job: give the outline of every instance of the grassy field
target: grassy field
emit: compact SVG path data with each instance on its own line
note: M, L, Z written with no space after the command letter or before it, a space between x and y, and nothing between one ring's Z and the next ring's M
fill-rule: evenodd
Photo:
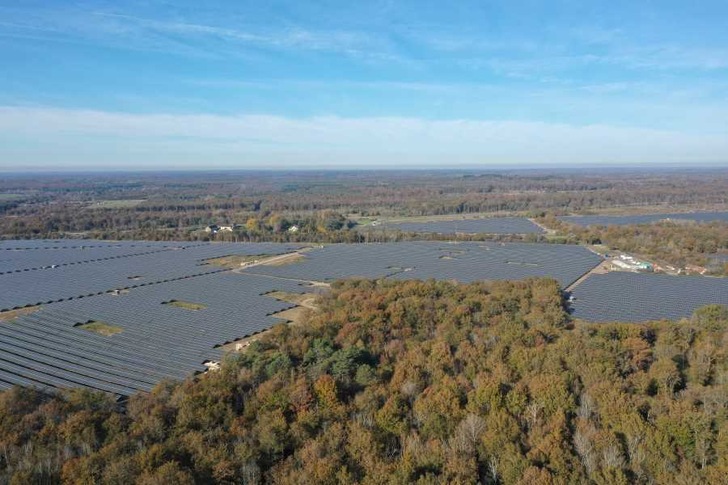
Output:
M303 261L306 258L302 255L297 253L292 254L288 255L278 258L273 261L264 264L267 266L284 266L298 263Z
M309 308L301 307L297 307L286 310L271 315L275 318L281 319L295 325L304 322L310 310Z
M87 208L92 209L116 209L131 208L136 206L146 201L143 199L121 199L117 200L104 200L91 203Z
M14 319L20 316L30 314L39 311L41 308L41 306L34 306L13 310L0 312L0 322L6 322Z
M315 303L317 296L318 295L310 293L302 294L291 293L280 291L274 291L276 292L266 293L265 296L273 298L282 301L294 304L313 309L316 308Z
M207 306L202 304L191 302L176 300L172 300L163 304L181 308L189 310L196 311L201 310L207 308Z
M78 328L96 333L105 336L109 336L120 333L124 330L121 327L115 326L102 321L92 321L84 324L77 325L77 329Z
M212 265L226 268L235 269L239 268L245 263L251 263L255 261L258 261L267 257L266 255L258 256L231 255L227 256L206 260L206 262Z
M728 211L728 205L721 204L713 205L685 205L665 204L663 205L645 205L623 206L618 206L600 209L596 208L584 211L574 213L574 215L646 215L651 214L674 213L705 212L721 212Z
M476 219L500 217L525 217L522 213L512 212L502 212L491 212L487 213L483 212L478 213L434 215L422 216L400 217L386 217L378 218L364 217L355 221L362 226L370 225L375 219L383 223L427 222L438 222Z

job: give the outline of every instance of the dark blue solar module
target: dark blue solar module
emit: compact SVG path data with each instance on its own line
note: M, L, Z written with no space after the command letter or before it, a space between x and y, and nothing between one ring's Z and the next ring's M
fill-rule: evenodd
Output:
M32 270L49 269L61 266L108 260L117 258L156 253L169 250L169 248L149 246L145 247L139 246L111 246L105 247L94 246L90 247L38 248L34 250L26 249L6 249L0 248L0 274Z
M640 322L663 319L673 320L688 317L697 309L708 304L719 304L728 305L728 278L718 278L695 276L674 276L654 274L641 274L622 272L591 275L575 288L572 293L575 299L571 305L574 317L593 322L619 321L624 322Z
M81 386L125 396L139 390L148 390L164 378L181 379L192 373L206 369L203 362L220 360L221 351L217 346L257 333L281 321L271 315L294 306L263 295L274 290L301 293L311 290L295 282L260 276L244 275L228 272L137 288L118 295L107 294L45 306L38 312L22 316L0 325L0 389L16 384L33 385L44 389ZM107 336L96 334L78 326L91 321L98 321L120 328L122 333ZM191 310L167 304L171 299L204 305L203 309Z
M469 219L446 221L420 222L387 223L377 227L386 230L394 230L406 232L438 233L443 234L538 234L545 232L541 227L524 217L493 217L491 218Z
M353 245L339 244L313 249L305 253L305 261L282 266L258 266L245 270L254 273L303 280L327 281L353 277L380 278L388 276L400 279L443 279L461 281L520 279L530 277L552 277L566 287L601 262L601 257L581 246L542 244L474 242L450 243L446 242L404 242Z
M561 216L557 218L563 221L586 227L592 225L614 225L647 224L667 220L684 220L698 222L728 222L728 212L696 212L692 213L671 213L657 214L635 215L612 216L604 215L582 216Z
M131 288L210 273L224 271L220 267L208 264L205 260L230 255L275 255L293 251L297 246L271 243L200 243L191 245L151 248L134 247L130 250L108 247L100 250L105 257L98 259L85 259L88 249L0 250L3 267L14 270L0 274L0 310L47 303L93 295L116 289ZM133 253L138 249L144 252Z

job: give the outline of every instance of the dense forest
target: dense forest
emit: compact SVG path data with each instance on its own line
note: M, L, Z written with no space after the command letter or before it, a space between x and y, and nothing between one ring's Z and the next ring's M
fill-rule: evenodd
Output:
M697 223L690 221L665 221L651 224L598 226L583 227L561 221L551 215L540 219L542 224L564 235L564 242L590 244L604 244L610 248L633 253L650 260L681 267L693 265L706 268L712 275L728 275L728 259L716 258L716 255L728 256L728 224L723 222Z
M277 325L246 350L227 359L221 369L181 383L162 383L152 393L135 395L123 406L102 395L79 390L51 396L28 389L14 389L0 395L0 481L18 484L40 482L144 484L191 483L505 483L723 483L728 473L728 310L715 306L699 310L691 319L679 322L592 324L571 321L555 280L536 279L463 285L444 282L400 282L359 280L337 283L301 325Z

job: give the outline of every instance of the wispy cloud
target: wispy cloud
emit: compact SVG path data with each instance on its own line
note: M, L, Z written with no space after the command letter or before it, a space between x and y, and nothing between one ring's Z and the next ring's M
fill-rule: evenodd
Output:
M712 135L691 135L677 132L598 125L577 126L571 125L513 121L451 120L427 120L412 118L360 118L316 117L299 119L259 115L230 116L198 115L137 114L33 108L2 107L0 111L0 136L4 141L0 150L0 158L6 169L12 168L15 158L37 163L68 157L70 152L85 153L91 148L94 160L112 163L129 163L128 154L150 150L159 166L170 166L170 155L181 152L218 154L222 165L239 158L262 167L272 157L283 156L287 162L296 165L337 158L344 164L383 164L398 160L415 165L420 161L447 165L455 160L464 163L588 164L593 163L662 163L683 161L700 162L728 161L728 137ZM31 139L36 141L32 148L16 142ZM123 146L123 150L115 152L109 148Z
M390 31L365 26L355 29L349 21L346 27L332 28L287 22L271 24L264 22L230 23L223 17L213 17L214 21L193 21L190 17L166 15L146 16L118 8L91 11L70 7L28 12L20 8L4 9L4 20L0 21L0 35L25 39L85 42L121 48L206 57L245 57L247 49L268 49L297 52L326 52L363 60L440 69L448 65L475 70L488 70L503 77L535 80L572 77L575 69L603 66L628 70L646 71L689 70L713 71L728 69L728 49L722 46L702 45L698 42L687 45L679 45L657 39L635 40L634 32L585 24L581 26L547 25L538 33L513 31L505 38L476 29L455 29L434 25L390 25Z
M330 50L344 52L360 52L366 47L370 47L374 42L370 36L360 32L344 31L313 31L295 27L291 27L284 30L267 31L263 30L256 32L212 25L144 18L128 15L99 12L95 12L96 17L115 20L124 24L135 31L145 29L153 31L191 37L206 37L229 41L262 46L281 47L292 47L315 50Z
M386 37L363 31L313 29L292 25L275 27L264 25L251 25L247 29L158 17L151 18L122 13L66 9L59 11L35 12L33 16L25 17L19 11L10 16L15 20L0 22L0 34L9 37L28 38L66 42L70 39L121 48L188 55L215 55L220 57L241 56L240 48L257 48L330 52L355 57L370 59L395 60L396 56Z

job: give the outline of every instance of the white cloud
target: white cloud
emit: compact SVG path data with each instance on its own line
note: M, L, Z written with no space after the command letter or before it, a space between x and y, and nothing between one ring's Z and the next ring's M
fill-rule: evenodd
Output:
M315 117L299 119L261 115L226 116L203 114L181 115L116 113L112 112L0 106L0 167L7 170L49 165L58 168L70 165L81 166L96 163L114 166L154 163L161 167L175 167L180 160L190 166L267 166L272 159L282 166L332 164L340 166L401 164L415 167L422 163L449 166L453 164L556 164L701 163L728 161L728 136L700 135L650 129L595 125L581 126L518 121L432 120L393 117L369 118Z

